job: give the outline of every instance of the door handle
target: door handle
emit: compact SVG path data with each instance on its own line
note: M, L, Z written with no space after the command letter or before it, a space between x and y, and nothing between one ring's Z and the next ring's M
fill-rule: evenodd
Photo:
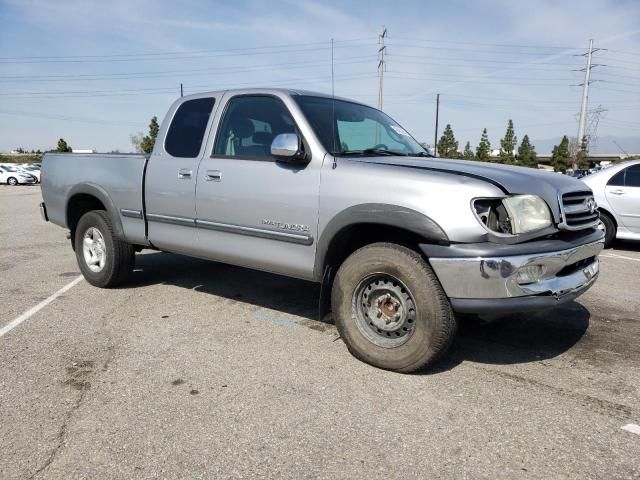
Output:
M625 192L623 190L617 189L619 190L612 190L610 193L617 195L623 195Z
M181 179L190 179L192 175L192 170L186 169L180 169L178 173L178 178Z
M208 181L213 181L220 182L221 180L221 172L217 170L208 170L206 171L205 180Z

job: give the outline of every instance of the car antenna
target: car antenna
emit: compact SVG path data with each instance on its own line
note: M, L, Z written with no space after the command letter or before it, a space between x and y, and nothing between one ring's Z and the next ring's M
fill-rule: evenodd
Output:
M336 130L335 123L336 125L335 112L335 93L334 70L334 40L335 39L331 38L331 78L332 100L332 120L331 118L332 126L332 150L333 162L332 169L337 169L336 150Z

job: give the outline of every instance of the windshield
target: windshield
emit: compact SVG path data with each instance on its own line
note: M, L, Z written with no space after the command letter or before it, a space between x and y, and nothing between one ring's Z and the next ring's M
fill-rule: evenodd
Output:
M334 155L352 155L371 156L389 154L411 156L430 156L426 150L398 124L388 116L380 111L370 107L346 101L324 97L304 96L293 96L302 110L311 126L327 151Z

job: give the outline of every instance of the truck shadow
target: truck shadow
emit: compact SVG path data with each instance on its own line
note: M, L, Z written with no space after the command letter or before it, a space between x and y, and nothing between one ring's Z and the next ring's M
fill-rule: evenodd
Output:
M330 316L318 322L318 302L320 289L318 284L253 270L172 254L155 252L136 256L136 268L131 279L123 288L135 288L164 283L255 306L256 310L264 308L303 319L299 324L320 331L328 330L333 322ZM555 357L567 351L579 342L589 327L590 312L575 301L552 310L515 315L490 323L468 318L461 319L457 337L447 355L433 368L422 373L433 374L449 370L465 361L489 364L512 364L536 362Z
M452 369L464 361L487 364L502 365L538 362L556 357L569 350L580 341L587 331L591 315L588 309L576 302L570 302L555 309L511 315L487 324L472 317L463 317L460 322L457 337L447 355L429 373L435 373Z
M613 253L624 254L624 251L636 252L640 252L640 242L636 241L616 239L612 244L613 249ZM608 250L611 251L611 249L605 249L603 253L607 252Z

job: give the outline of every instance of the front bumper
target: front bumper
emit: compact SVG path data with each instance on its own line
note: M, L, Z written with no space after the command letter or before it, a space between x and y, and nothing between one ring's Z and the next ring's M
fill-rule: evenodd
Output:
M491 244L441 246L421 245L452 304L454 310L461 313L492 314L503 314L549 308L574 299L586 291L596 281L599 271L599 263L597 257L604 245L602 232L597 230L572 241L549 240L504 246L492 249ZM536 272L534 279L521 277L526 270ZM473 256L462 256L465 252L481 253Z

